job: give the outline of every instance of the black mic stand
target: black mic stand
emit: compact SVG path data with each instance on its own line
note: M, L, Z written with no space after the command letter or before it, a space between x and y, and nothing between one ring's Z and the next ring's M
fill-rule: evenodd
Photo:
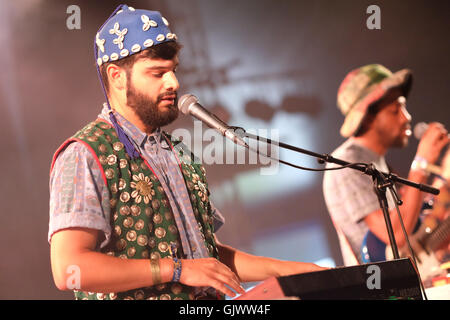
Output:
M398 198L393 187L394 183L400 183L420 190L431 194L438 195L440 191L437 189L428 185L415 183L415 182L399 177L395 174L378 171L373 164L353 164L343 160L335 158L328 154L319 154L311 151L296 147L280 142L274 142L270 139L261 137L247 132L242 128L238 127L229 127L232 129L239 135L255 140L277 145L285 149L304 154L317 158L318 162L322 164L326 162L336 164L363 172L365 174L371 176L374 183L374 189L377 195L384 217L394 259L399 259L399 253L395 238L389 213L389 208L386 195L387 188L390 188L395 196L397 204L401 205L402 203ZM312 169L312 171L323 171L323 169Z
M374 185L374 190L378 198L379 203L382 210L390 242L394 259L398 259L400 258L396 241L389 213L389 207L386 195L387 189L393 187L393 182L388 179L386 179L380 171L376 170L373 164L369 165Z

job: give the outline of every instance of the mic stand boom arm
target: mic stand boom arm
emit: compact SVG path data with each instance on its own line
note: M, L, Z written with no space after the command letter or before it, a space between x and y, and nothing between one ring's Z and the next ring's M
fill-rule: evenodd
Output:
M399 257L398 249L396 243L388 208L388 204L386 196L387 188L390 188L394 193L397 203L402 204L395 193L393 186L396 183L398 183L412 187L431 194L438 195L440 191L435 188L425 184L421 184L399 177L395 174L378 171L373 164L353 164L343 160L335 158L328 154L321 154L293 146L280 142L274 142L270 139L261 137L247 132L241 128L237 127L230 127L232 130L239 131L239 135L252 139L265 142L269 144L275 144L282 148L311 156L317 158L318 162L322 164L326 162L336 164L356 170L360 171L367 175L371 176L374 183L374 189L377 195L384 217L394 259L398 259ZM322 171L327 169L314 169L314 171Z

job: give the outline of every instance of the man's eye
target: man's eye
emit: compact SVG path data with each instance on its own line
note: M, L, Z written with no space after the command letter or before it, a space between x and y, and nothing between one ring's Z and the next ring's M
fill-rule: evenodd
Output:
M162 77L164 73L153 73L153 77L154 76L158 78L161 78Z

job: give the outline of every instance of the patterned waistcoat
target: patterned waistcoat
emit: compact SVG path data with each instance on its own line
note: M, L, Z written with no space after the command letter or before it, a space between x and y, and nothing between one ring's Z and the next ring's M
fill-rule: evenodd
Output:
M148 163L142 157L132 160L125 151L124 145L120 142L114 129L110 124L99 118L79 131L59 148L54 157L71 142L78 141L85 144L95 157L102 171L103 178L109 189L111 213L111 224L113 228L111 239L106 247L102 249L102 253L125 259L171 258L169 247L173 244L177 246L178 252L182 254L181 241L168 198L157 177ZM203 166L194 162L193 154L180 147L173 150L174 146L181 142L174 140L167 134L163 133L171 143L172 147L173 151L177 153L181 170L187 187L194 213L203 236L210 257L218 258L218 253L213 235L214 231L208 187ZM80 299L159 299L163 300L178 299L194 299L193 288L179 283L165 283L156 286L141 288L125 292L111 293L96 293L80 291L75 291L75 298Z

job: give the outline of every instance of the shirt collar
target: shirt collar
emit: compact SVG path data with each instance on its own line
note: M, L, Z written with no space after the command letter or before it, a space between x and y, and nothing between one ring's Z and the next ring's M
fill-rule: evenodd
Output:
M110 110L105 103L101 112L102 117L109 121L109 112L113 112L113 113L116 118L118 123L123 129L127 135L132 141L136 145L141 149L143 149L146 143L153 145L155 144L164 148L168 148L169 146L160 128L158 127L155 131L150 134L145 133L115 110Z

